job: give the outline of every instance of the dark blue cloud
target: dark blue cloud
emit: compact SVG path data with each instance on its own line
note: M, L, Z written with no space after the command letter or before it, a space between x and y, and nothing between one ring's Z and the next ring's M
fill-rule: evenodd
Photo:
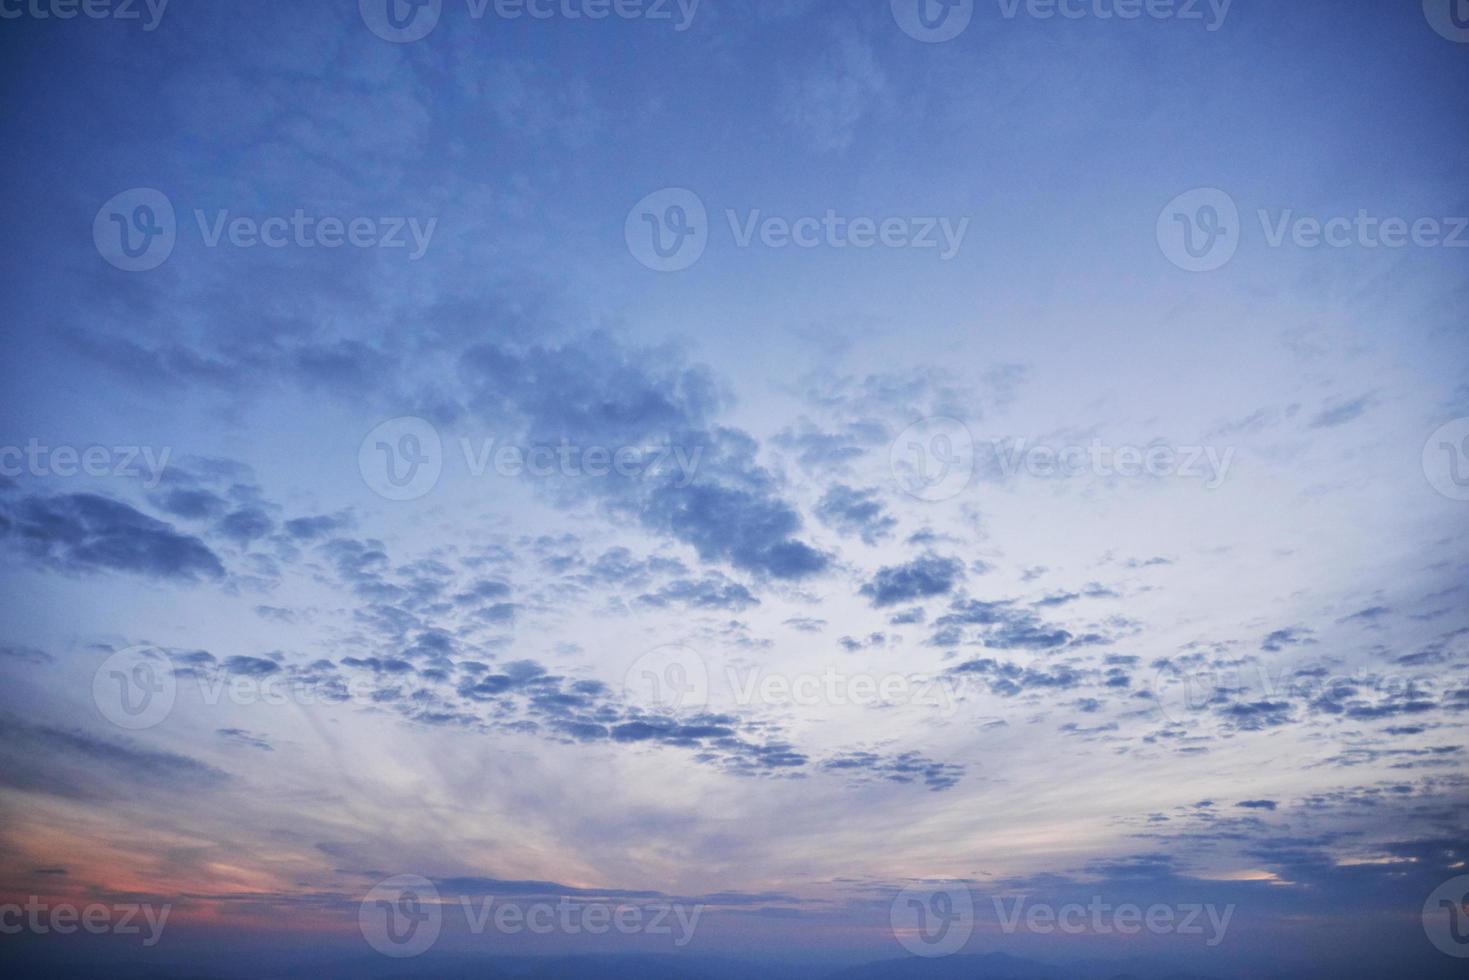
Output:
M875 488L858 489L838 484L827 491L815 507L815 514L823 523L844 535L858 536L866 543L871 545L890 535L898 520L887 514Z
M716 572L712 572L699 579L678 579L664 585L655 592L640 595L637 601L645 605L660 608L676 605L704 609L716 609L737 612L759 604L759 600L744 586Z
M31 558L66 572L94 572L105 569L184 581L221 578L226 570L218 557L201 539L176 531L171 525L143 514L127 504L101 496L83 493L48 497L29 496L4 513L10 522L0 533Z
M903 565L881 567L870 583L861 586L860 593L868 598L874 607L879 608L945 594L951 591L964 574L963 566L957 559L926 555Z

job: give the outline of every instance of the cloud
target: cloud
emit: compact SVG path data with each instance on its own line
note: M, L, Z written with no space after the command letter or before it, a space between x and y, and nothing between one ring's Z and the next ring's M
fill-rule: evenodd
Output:
M238 745L268 751L274 751L273 747L265 736L236 728L217 729L217 734L222 738Z
M859 592L870 599L873 606L879 608L945 594L951 591L963 574L963 565L955 559L926 555L902 565L881 567L870 582L862 586Z
M19 501L5 516L10 522L0 532L30 557L50 567L72 572L94 572L106 569L181 581L222 578L226 570L218 557L201 539L176 531L171 525L143 514L127 504L98 495L82 493L47 497L32 496Z
M815 513L824 524L845 535L858 536L867 544L873 545L883 538L890 536L898 521L886 513L875 488L858 489L838 484L827 491L816 506Z
M1344 425L1362 416L1375 400L1370 393L1350 400L1329 405L1317 413L1308 424L1308 428L1326 428Z
M667 583L655 592L640 595L637 601L645 605L662 608L672 605L681 605L694 608L723 610L737 612L759 604L759 600L742 585L729 579L717 572L710 572L700 579L680 579Z

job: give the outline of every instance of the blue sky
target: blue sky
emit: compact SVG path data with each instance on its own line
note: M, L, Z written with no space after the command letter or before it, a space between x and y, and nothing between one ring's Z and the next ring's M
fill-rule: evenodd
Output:
M1445 3L1151 5L1125 20L1112 4L960 4L968 24L950 40L924 40L909 5L703 0L669 15L506 17L454 0L424 9L418 40L385 40L373 1L232 6L175 0L136 19L42 16L52 5L5 5L5 338L0 505L6 628L0 639L0 898L169 902L176 923L158 956L269 941L365 952L358 905L383 878L412 874L443 896L573 896L703 908L693 951L842 964L911 952L892 916L909 888L972 898L965 952L1164 962L1248 977L1282 962L1451 975L1424 902L1465 872L1469 423L1464 109L1469 53ZM1220 943L1183 934L1047 936L1003 927L999 901L1085 902L1233 906ZM467 952L670 951L654 937L488 936L448 926L440 948ZM168 701L133 715L126 684L162 677Z

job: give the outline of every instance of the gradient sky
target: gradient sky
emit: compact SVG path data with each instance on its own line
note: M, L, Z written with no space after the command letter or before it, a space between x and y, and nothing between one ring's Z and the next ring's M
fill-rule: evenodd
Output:
M980 913L967 951L1162 958L1221 973L1303 961L1451 974L1419 918L1432 889L1466 871L1469 506L1453 489L1469 460L1437 442L1469 436L1469 247L1271 244L1281 216L1441 222L1469 214L1469 45L1439 35L1416 2L1199 4L1203 20L1036 17L980 1L963 33L939 44L909 37L887 3L701 0L690 21L476 18L462 0L446 0L430 34L407 44L378 38L352 1L232 4L172 0L159 20L4 20L3 447L144 447L166 466L93 476L27 462L0 479L0 896L170 901L176 950L271 942L362 951L357 904L381 877L419 874L448 894L662 896L708 905L696 950L847 961L903 955L888 920L895 894L912 885L969 888ZM1227 940L1002 934L991 896L1237 905ZM955 248L741 246L734 217L903 219L963 233ZM207 239L218 217L287 218L296 212L432 229L421 248L247 247ZM640 475L474 473L461 447L675 447L685 454ZM1187 271L1168 237L1171 201L1213 187L1238 207L1233 257L1213 271ZM1018 439L1027 447L1160 447L1223 469L1135 476L1007 465ZM93 225L133 214L139 187L158 191L176 212L176 242L157 268L129 272L98 252ZM172 673L176 700L155 725L125 728L93 682L111 655L141 648ZM673 187L703 204L704 253L677 272L647 268L642 216L664 214ZM434 433L439 479L411 500L387 500L377 441ZM741 696L741 678L891 679L894 698ZM456 936L445 948L524 952L620 948L611 940ZM915 443L958 475L914 494ZM648 688L649 670L700 688L675 705Z

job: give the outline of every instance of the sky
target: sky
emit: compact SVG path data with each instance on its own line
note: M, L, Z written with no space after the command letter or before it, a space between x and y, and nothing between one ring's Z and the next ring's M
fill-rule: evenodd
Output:
M271 971L337 953L385 970L410 957L627 953L757 959L807 968L996 953L1069 963L1158 964L1209 976L1456 975L1469 951L1469 519L1469 139L1469 10L1453 2L649 0L331 0L319 4L2 0L4 89L0 397L0 943L60 962L114 953L151 968ZM101 906L96 933L57 929L56 909ZM546 911L546 930L494 918L505 907ZM1126 904L1159 916L1130 927Z

